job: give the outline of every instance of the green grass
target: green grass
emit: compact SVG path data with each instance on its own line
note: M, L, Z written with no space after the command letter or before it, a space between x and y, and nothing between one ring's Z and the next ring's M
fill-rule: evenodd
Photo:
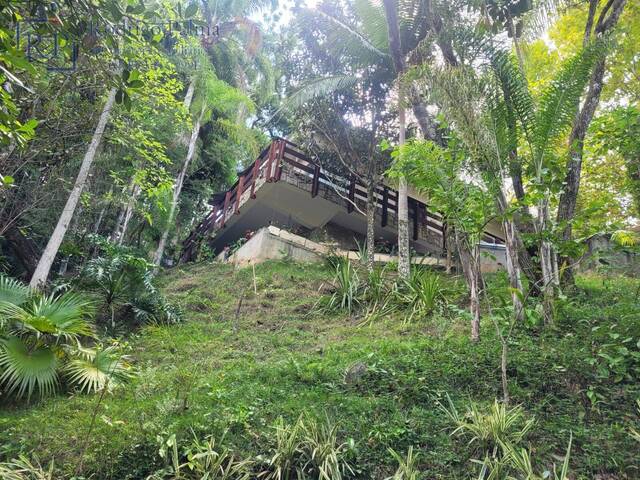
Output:
M354 439L353 456L361 478L383 479L393 472L395 462L387 449L404 452L411 446L420 453L419 465L429 478L472 478L475 467L468 461L479 452L449 435L449 422L436 405L448 393L462 411L470 399L489 406L500 395L499 348L490 321L484 319L481 342L473 345L468 339L467 324L448 315L405 322L400 318L385 318L363 327L360 319L314 312L314 307L332 273L323 266L270 262L256 267L257 296L254 292L251 268L235 272L229 267L204 263L175 269L160 279L166 295L185 309L185 323L175 326L148 326L126 340L125 348L139 374L127 388L108 395L99 406L99 396L62 395L30 405L3 405L0 414L0 458L33 451L43 463L53 459L62 479L77 473L96 479L140 479L163 464L157 454L161 440L174 432L183 442L197 436L226 434L225 442L241 459L268 453L273 437L273 427L279 415L292 423L301 412L338 422L341 440ZM580 279L580 289L560 306L558 324L553 329L521 328L512 343L509 367L511 394L537 422L527 441L534 447L534 457L546 465L564 452L571 431L574 437L572 468L578 478L592 478L597 472L640 477L638 446L627 432L640 423L633 404L640 395L638 383L640 360L632 355L639 350L640 328L637 279L589 277ZM345 370L357 363L366 364L366 372L358 381L345 383ZM244 296L236 324L236 310L244 291ZM634 340L620 344L628 336ZM89 432L94 412L95 424Z

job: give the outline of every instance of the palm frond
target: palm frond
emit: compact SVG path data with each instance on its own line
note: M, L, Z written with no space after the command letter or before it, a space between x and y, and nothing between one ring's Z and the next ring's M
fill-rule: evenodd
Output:
M604 52L605 43L598 41L589 46L563 63L558 74L550 83L540 99L536 118L533 145L534 164L539 165L543 162L544 158L560 135L564 133L574 120L579 105L580 99L589 80L594 65Z
M513 54L504 50L495 48L491 45L486 45L485 48L489 57L491 67L500 85L502 94L507 107L512 111L521 126L526 139L531 145L535 121L535 105L528 87L527 81L517 64L517 60Z
M36 298L21 306L16 305L5 302L0 303L0 317L16 322L16 330L21 331L34 332L37 336L48 334L68 340L73 340L80 336L92 336L91 324L86 320L94 313L93 303L85 296L73 293L67 293L57 297L53 295Z
M524 24L523 33L523 37L525 41L532 41L538 38L563 14L572 7L576 7L577 2L569 0L537 0L534 8L525 14L522 19Z
M310 80L288 96L283 102L280 108L274 114L272 118L277 116L282 110L294 110L301 107L307 102L317 98L326 96L332 93L349 87L355 84L357 79L352 76L342 75L334 75L336 76L321 77Z
M0 275L0 302L8 302L17 305L24 303L31 294L31 290L28 286L17 280L4 275Z
M373 60L373 59L388 58L390 54L386 51L387 47L387 42L381 43L381 38L377 35L374 40L377 45L369 38L355 27L328 13L319 8L314 10L308 9L302 9L299 18L302 28L308 23L317 24L319 19L327 23L327 33L332 35L329 40L330 46L351 52L354 58L359 58Z
M58 376L57 372L58 360L54 351L45 346L29 346L21 339L17 337L11 337L0 340L0 383L5 386L9 394L14 393L19 397L25 397L30 398L36 390L40 396L52 394L58 385Z
M388 48L388 27L382 3L374 0L354 0L353 4L353 8L357 16L363 32L363 36L379 51L375 53L381 52L386 55Z
M66 370L70 383L76 386L81 391L88 393L97 392L105 388L110 391L128 380L131 376L130 370L128 366L123 360L121 356L116 353L114 347L92 349L80 347L76 352L77 357L71 360Z

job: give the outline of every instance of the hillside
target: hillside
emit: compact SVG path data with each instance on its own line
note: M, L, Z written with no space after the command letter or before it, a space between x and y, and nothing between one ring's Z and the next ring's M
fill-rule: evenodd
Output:
M185 322L171 326L148 326L122 342L138 374L127 387L105 396L59 395L31 406L0 410L0 443L5 457L32 450L43 465L55 458L56 478L142 479L165 464L157 453L175 433L180 449L196 438L214 435L240 458L269 458L274 448L274 428L280 416L292 424L301 413L337 425L339 441L348 441L347 454L356 478L381 479L393 474L397 465L388 448L404 454L411 445L420 454L418 463L426 478L476 478L477 445L450 435L452 424L439 406L448 394L461 412L473 400L486 409L500 394L500 346L494 337L492 323L485 317L480 344L469 342L466 322L450 310L408 322L392 317L361 325L361 319L339 314L320 313L314 306L333 275L327 266L273 262L257 266L255 282L250 268L235 272L229 266L204 263L174 269L160 280L167 295L185 309ZM637 305L640 282L626 278L582 277L572 301L561 304L557 327L540 330L522 328L512 341L509 369L512 402L523 406L527 417L537 421L525 441L541 470L559 462L572 434L571 468L577 478L639 478L638 444L628 433L640 423L634 404L640 395L637 379L640 314ZM452 292L450 303L457 302L456 281L445 279ZM503 279L491 278L493 290Z

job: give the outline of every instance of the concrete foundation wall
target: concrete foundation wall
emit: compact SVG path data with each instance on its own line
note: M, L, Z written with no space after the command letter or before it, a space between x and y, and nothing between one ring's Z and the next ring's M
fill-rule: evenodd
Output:
M481 254L480 263L482 272L488 273L506 269L506 250L504 245L499 245L480 243L480 256Z

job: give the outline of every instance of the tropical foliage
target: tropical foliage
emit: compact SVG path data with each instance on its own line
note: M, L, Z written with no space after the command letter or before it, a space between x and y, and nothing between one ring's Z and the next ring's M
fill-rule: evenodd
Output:
M72 387L84 391L98 391L107 387L113 388L128 378L129 368L115 347L105 347L94 344L90 347L83 347L80 341L93 340L95 336L91 322L94 306L86 297L73 292L47 295L30 291L28 287L5 277L0 277L2 296L0 303L0 384L8 395L30 399L35 394L42 396L53 394L63 381Z

